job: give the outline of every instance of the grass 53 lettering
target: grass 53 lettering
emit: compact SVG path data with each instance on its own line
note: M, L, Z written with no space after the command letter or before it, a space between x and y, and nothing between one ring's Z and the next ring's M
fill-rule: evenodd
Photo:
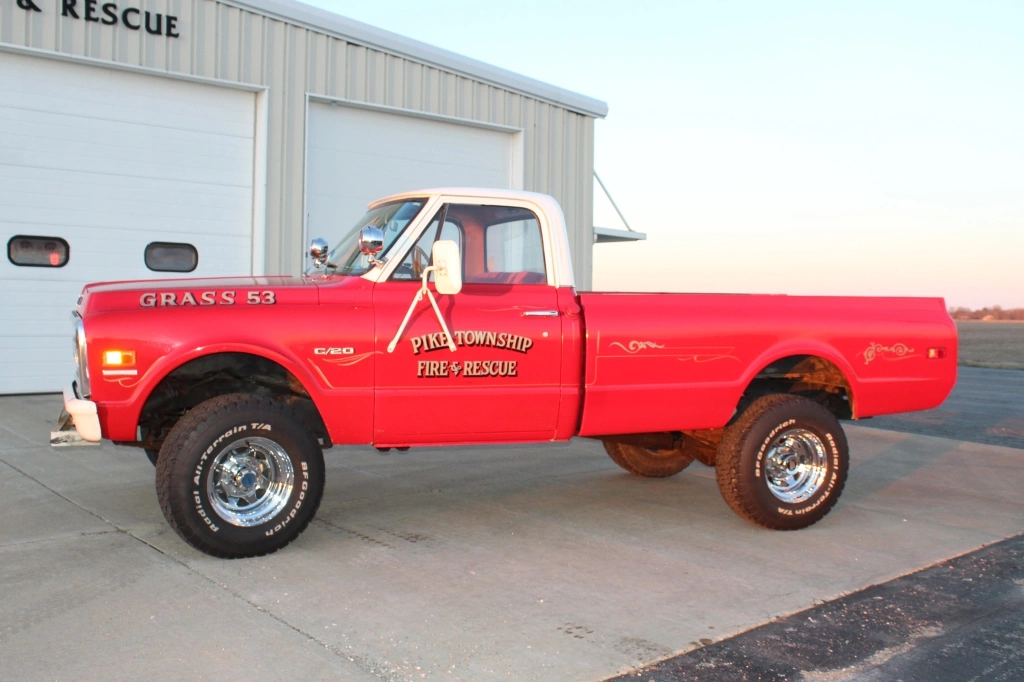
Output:
M140 297L140 307L146 307L191 306L236 305L237 291L205 291L203 292L185 292L181 293L169 292L145 292ZM276 295L274 291L243 291L245 303L249 305L276 305Z

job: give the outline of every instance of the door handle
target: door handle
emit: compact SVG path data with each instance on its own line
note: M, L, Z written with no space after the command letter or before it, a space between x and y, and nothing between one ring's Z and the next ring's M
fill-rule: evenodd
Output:
M522 313L522 317L559 317L559 311L555 310L542 310L540 311L525 311Z

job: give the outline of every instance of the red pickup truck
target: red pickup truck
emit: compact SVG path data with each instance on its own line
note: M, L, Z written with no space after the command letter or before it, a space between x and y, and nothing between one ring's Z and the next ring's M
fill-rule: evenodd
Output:
M156 466L158 500L169 523L186 542L215 557L246 557L275 552L299 535L316 513L324 486L323 450L335 444L369 444L382 449L434 445L567 441L573 437L599 438L615 463L634 475L660 477L676 474L695 460L715 468L721 493L738 515L770 529L793 530L815 523L835 505L848 475L848 445L838 420L933 408L945 399L956 379L957 331L940 298L852 298L769 295L633 294L576 292L562 212L552 197L524 192L454 188L405 193L378 200L332 250L320 239L310 248L315 264L305 276L118 282L87 285L74 312L77 377L64 393L65 410L53 441L102 439L143 449Z

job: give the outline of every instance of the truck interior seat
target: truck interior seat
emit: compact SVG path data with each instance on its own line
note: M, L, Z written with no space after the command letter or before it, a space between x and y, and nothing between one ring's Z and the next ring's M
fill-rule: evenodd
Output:
M547 280L543 274L534 272L484 272L467 277L466 281L472 283L527 284L542 284Z

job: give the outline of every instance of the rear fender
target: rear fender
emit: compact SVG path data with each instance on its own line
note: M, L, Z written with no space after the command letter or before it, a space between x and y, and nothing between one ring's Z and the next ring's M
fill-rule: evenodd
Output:
M779 360L795 356L809 356L818 357L832 363L841 372L849 387L849 400L856 419L857 395L860 385L852 366L835 348L821 341L806 339L798 339L784 342L768 349L754 360L744 375L739 392L734 398L737 406L753 381L768 367Z

